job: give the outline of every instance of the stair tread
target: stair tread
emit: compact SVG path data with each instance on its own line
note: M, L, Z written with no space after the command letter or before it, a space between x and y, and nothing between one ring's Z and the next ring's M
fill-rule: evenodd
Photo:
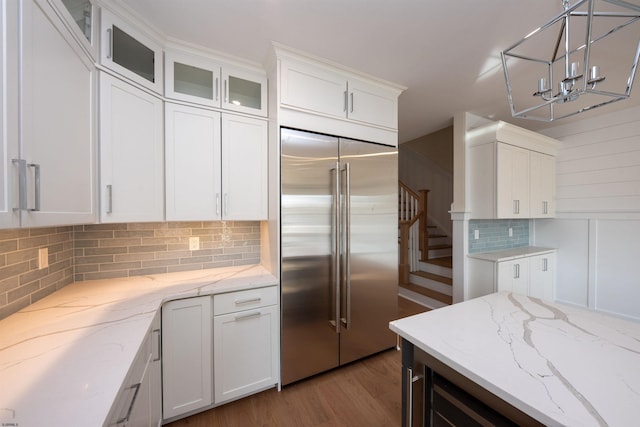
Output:
M436 291L411 283L407 283L405 284L400 284L401 287L441 302L445 304L452 305L452 296L446 295Z
M441 266L445 267L452 268L452 258L450 255L449 257L445 257L433 258L427 260L423 260L423 263L424 262Z
M421 277L439 282L449 285L452 285L452 279L447 277L427 272L423 271L415 271L417 272L412 272L409 274L414 274Z
M443 234L429 234L429 238L438 238L449 237Z
M452 248L452 246L447 244L439 244L435 245L430 245L429 244L428 249L432 250L433 249L447 249Z

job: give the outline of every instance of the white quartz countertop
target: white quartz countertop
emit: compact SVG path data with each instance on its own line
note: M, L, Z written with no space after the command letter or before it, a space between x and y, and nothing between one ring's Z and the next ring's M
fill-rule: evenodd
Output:
M539 255L556 251L555 248L538 247L528 246L529 247L524 247L494 251L473 253L469 253L467 257L496 262L500 262L535 255Z
M37 427L46 426L83 427L102 426L133 361L162 303L168 300L276 285L278 280L261 266L243 266L147 276L79 282L71 284L16 313L0 321L0 426Z
M637 426L640 412L640 323L627 320L584 309L547 302L517 294L501 292L391 322L391 329L421 349L527 414L547 425L556 426Z

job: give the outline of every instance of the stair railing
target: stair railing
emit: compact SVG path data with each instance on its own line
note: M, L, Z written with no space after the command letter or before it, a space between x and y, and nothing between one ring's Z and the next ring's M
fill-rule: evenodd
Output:
M410 273L419 270L419 261L428 254L428 237L426 215L426 201L429 190L421 190L419 194L415 193L403 183L399 182L399 263L399 278L401 283L408 283Z

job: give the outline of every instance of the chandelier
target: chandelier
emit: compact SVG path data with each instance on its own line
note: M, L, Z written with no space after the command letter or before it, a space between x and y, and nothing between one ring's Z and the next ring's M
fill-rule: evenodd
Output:
M630 94L640 54L640 25L633 25L640 21L640 6L622 0L580 0L572 6L568 0L562 0L563 12L529 34L501 53L509 103L512 116L548 122L570 116L628 98Z

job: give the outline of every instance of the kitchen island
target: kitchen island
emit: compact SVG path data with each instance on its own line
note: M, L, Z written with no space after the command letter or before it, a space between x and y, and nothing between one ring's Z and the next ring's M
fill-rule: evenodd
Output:
M110 412L136 357L162 304L170 300L238 291L276 285L278 280L261 266L255 265L113 279L76 282L0 321L0 425L24 427L49 426L107 426Z
M510 292L501 292L391 322L389 327L403 338L403 388L404 424L409 425L412 415L433 422L437 418L479 416L502 422L522 425L611 426L636 426L640 404L640 323L581 308L552 303ZM417 405L413 393L430 397L421 401L425 405L409 413L411 404ZM426 368L421 372L413 371L416 361ZM423 388L416 390L414 385L422 383Z

